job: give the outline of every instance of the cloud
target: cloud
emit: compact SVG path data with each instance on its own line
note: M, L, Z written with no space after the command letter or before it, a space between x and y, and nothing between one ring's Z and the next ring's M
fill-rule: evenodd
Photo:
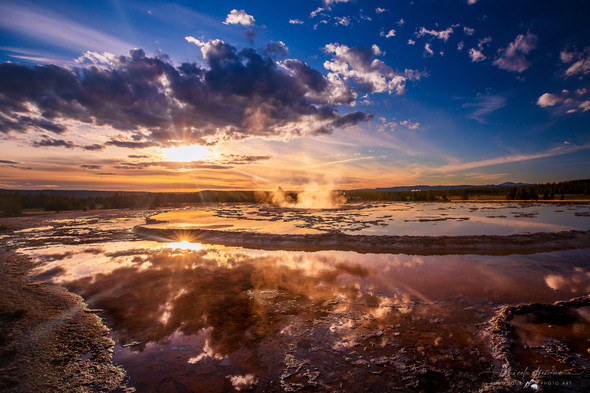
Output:
M431 44L429 43L425 43L424 50L425 50L424 55L425 56L432 56L434 52L433 51L431 48Z
M542 108L555 107L557 113L564 113L569 114L582 111L583 112L590 110L590 100L580 100L580 97L586 93L586 89L577 89L575 97L570 91L565 89L557 94L545 93L538 98L537 105Z
M422 37L426 35L430 35L446 42L454 31L454 29L452 26L444 30L439 31L426 29L425 27L421 27L419 31L416 34L417 37Z
M304 21L297 19L290 19L289 22L291 24L304 24Z
M493 63L495 65L502 69L503 69L520 73L526 70L530 66L530 62L526 59L525 55L526 55L536 48L537 40L537 36L527 31L526 35L519 34L514 41L509 44L506 48L498 50L500 55Z
M463 30L465 35L469 35L470 36L474 34L475 30L475 29L465 26L464 26Z
M415 45L416 42L414 40L410 39L407 41L408 46L409 45Z
M408 120L403 120L405 121L401 121L399 124L411 130L415 130L419 128L420 127L420 123L416 122L412 122Z
M0 4L0 27L7 30L16 32L31 38L36 41L53 45L59 47L79 51L91 50L96 51L105 50L115 52L123 52L136 45L129 43L56 14L49 10L29 5L5 2Z
M410 130L415 130L420 127L420 123L407 120L400 121L399 123L394 121L387 122L387 121L383 116L378 119L383 123L377 126L377 131L381 132L388 131L395 131L400 125Z
M241 10L233 9L227 16L223 24L239 24L243 26L250 26L254 25L255 21L254 17L246 13L245 10Z
M396 23L397 25L401 27L401 26L405 24L405 20L403 18L399 18L401 19L397 22Z
M565 72L565 75L568 77L578 75L586 75L590 73L590 46L581 51L571 51L564 50L560 52L560 57L563 63L572 63Z
M486 123L485 117L489 114L505 106L506 104L506 98L502 96L496 96L486 96L478 97L474 102L463 104L463 108L474 108L474 110L470 113L468 117L472 119L476 120L481 123Z
M379 7L378 6L375 10L376 13L379 14L386 12L387 10L383 8Z
M19 164L19 162L7 160L0 160L0 164Z
M261 52L272 58L279 59L288 57L289 52L287 47L284 42L280 41L271 41L267 42Z
M583 145L561 145L549 150L543 152L528 154L517 154L478 161L476 161L444 165L439 167L434 171L441 172L454 172L458 171L503 164L530 160L557 156L571 153L590 148L590 144Z
M482 61L486 59L486 57L481 51L474 48L471 48L469 51L469 55L470 57L472 62L478 62Z
M464 47L464 42L462 41L460 41L457 46L457 50L460 51L462 51Z
M318 7L318 8L310 13L310 17L312 18L316 17L316 16L324 11L325 11L325 9L321 7Z
M361 71L375 76L380 75L385 83L385 87L367 77L366 82L374 86L373 90L402 89L404 79L380 61L358 64L364 67L355 76L356 62L344 79L335 71L326 77L300 60L277 62L271 57L250 48L240 50L220 40L202 41L188 36L186 40L199 45L206 67L193 63L174 64L165 56L148 57L142 50L132 50L128 56L119 56L103 68L87 65L68 68L54 65L33 66L11 63L0 63L0 119L14 121L14 114L31 118L41 115L42 119L65 128L72 121L117 129L128 135L140 133L145 136L144 140L127 140L123 137L109 141L106 145L134 148L153 146L170 146L180 141L187 143L214 144L222 140L233 140L251 137L263 137L284 139L337 128L340 117L333 104L353 104L356 94L347 84L345 79L365 80ZM54 142L48 139L35 144L41 146L79 147L65 142ZM338 55L334 62L344 62ZM53 126L47 123L45 129Z
M58 134L62 134L66 131L66 127L56 122L39 117L27 116L8 112L0 114L0 133L9 134L7 133L14 132L25 133L30 129L34 129L40 131L49 131Z
M383 37L389 38L394 37L396 34L396 32L393 28L386 33L383 31L381 31L380 36L385 36Z
M104 146L98 144L88 145L80 145L73 142L60 139L55 139L51 138L46 135L43 135L43 139L39 141L34 141L32 144L33 147L63 147L69 149L80 149L90 151L95 151L104 149Z
M342 16L344 17L337 17L333 18L336 20L336 25L338 25L349 26L351 23L350 17L346 16Z
M564 101L564 98L558 95L554 95L549 93L546 93L539 97L537 101L537 105L544 108L545 107L553 106Z
M478 0L467 0L467 4L470 5L476 4Z
M325 52L332 55L332 60L324 62L324 66L330 73L329 77L354 81L358 86L370 93L379 93L384 92L402 94L405 89L405 83L407 78L402 74L393 70L382 61L374 58L375 54L375 49L359 47L350 47L336 43L330 43L323 48Z
M81 168L93 170L97 170L102 168L102 165L86 164L82 165L80 165Z
M351 0L323 0L324 2L324 4L327 9L331 9L332 5L339 3L347 3Z

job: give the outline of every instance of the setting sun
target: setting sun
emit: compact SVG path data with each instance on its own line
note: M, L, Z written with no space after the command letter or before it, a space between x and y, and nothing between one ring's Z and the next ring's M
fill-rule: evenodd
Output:
M189 145L185 146L178 146L167 148L162 148L162 154L164 158L170 161L175 162L184 162L199 161L207 158L211 158L214 154L213 149L204 146L198 145Z

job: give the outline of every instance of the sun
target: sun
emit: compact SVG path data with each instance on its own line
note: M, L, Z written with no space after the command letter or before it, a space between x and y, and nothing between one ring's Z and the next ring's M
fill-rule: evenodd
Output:
M211 157L214 153L213 149L204 146L198 145L189 145L185 146L178 146L166 148L161 149L163 157L168 160L174 162L184 162L199 161Z

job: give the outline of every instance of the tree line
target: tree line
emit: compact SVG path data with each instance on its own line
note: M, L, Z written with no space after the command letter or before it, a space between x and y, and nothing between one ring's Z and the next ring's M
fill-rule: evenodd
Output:
M184 193L114 192L70 191L38 191L0 190L0 211L2 215L17 215L27 210L64 211L72 210L123 209L127 208L140 209L167 207L178 207L187 205L207 203L265 203L272 199L272 191L204 191ZM452 199L466 200L483 196L489 196L514 200L544 200L563 199L566 194L590 195L590 179L538 184L515 187L481 187L461 189L410 191L353 190L343 192L349 201L446 201ZM289 194L296 199L297 192L291 190Z

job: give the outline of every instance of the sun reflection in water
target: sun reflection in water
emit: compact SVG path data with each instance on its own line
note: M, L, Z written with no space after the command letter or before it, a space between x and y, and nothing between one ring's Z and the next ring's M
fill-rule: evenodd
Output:
M193 251L198 251L203 249L203 247L201 243L193 243L186 240L182 240L179 242L174 242L168 243L165 247L167 248L180 250Z

